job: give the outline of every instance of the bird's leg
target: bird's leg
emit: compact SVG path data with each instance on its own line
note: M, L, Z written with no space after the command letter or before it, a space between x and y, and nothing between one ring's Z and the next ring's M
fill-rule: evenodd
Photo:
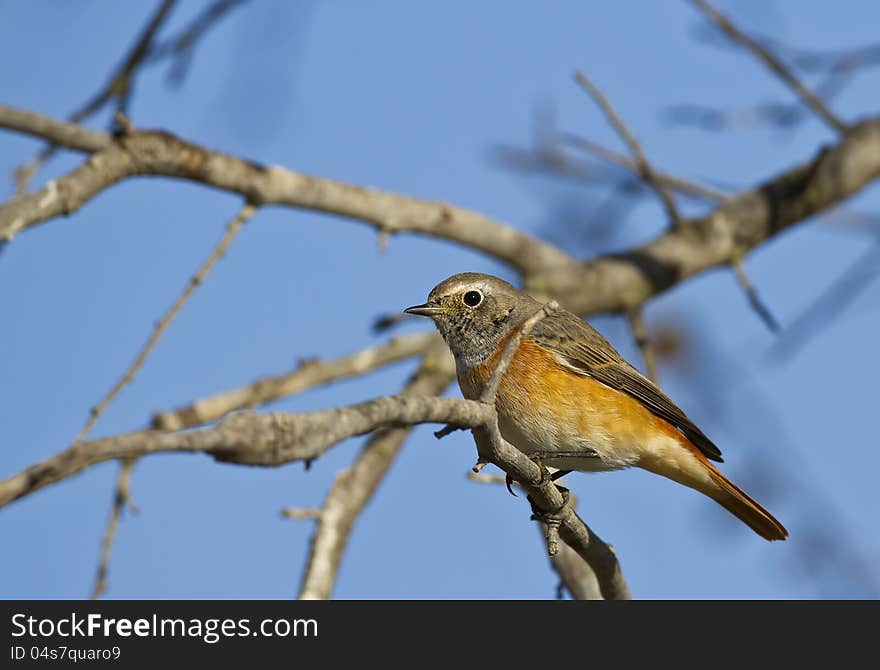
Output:
M529 457L541 469L542 475L541 484L546 483L548 476L550 481L554 482L559 479L573 471L571 470L560 470L545 476L546 470L543 465L542 461L547 460L570 458L599 458L598 453L591 449L584 449L579 451L540 451L531 453Z
M559 470L551 474L546 469L543 464L543 460L549 460L565 458L599 458L598 453L591 449L583 449L579 451L542 451L532 452L528 457L540 468L541 474L541 478L537 484L542 485L549 481L554 482L572 472L572 470ZM511 495L516 496L512 488L514 481L508 473L505 479L507 489Z
M530 458L537 463L543 460L549 460L567 458L598 458L599 454L595 451L591 449L584 449L576 451L539 451L530 453Z

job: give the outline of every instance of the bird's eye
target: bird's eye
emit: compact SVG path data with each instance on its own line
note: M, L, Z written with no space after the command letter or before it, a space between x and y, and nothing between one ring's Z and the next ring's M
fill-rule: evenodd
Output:
M466 305L470 307L475 307L480 304L483 298L482 294L478 291L473 290L465 293L463 297L463 300Z

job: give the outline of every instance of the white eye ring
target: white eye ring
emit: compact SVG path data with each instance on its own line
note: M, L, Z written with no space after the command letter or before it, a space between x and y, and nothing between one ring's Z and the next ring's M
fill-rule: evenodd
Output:
M471 290L464 293L462 299L464 304L468 306L473 308L477 306L481 303L483 299L483 294L476 290Z

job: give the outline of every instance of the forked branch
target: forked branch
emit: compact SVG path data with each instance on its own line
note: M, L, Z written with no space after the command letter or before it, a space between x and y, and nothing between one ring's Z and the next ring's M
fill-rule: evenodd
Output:
M727 17L704 0L690 0L692 4L705 14L714 24L732 40L741 44L751 52L784 82L835 131L843 134L849 127L835 115L820 98L807 87L768 49L741 30Z

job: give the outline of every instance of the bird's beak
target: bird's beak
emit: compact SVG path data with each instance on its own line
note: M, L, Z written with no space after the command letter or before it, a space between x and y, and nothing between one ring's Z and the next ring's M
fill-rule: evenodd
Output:
M432 318L443 311L441 307L431 306L427 304L423 304L407 308L403 311L408 314L430 317Z

